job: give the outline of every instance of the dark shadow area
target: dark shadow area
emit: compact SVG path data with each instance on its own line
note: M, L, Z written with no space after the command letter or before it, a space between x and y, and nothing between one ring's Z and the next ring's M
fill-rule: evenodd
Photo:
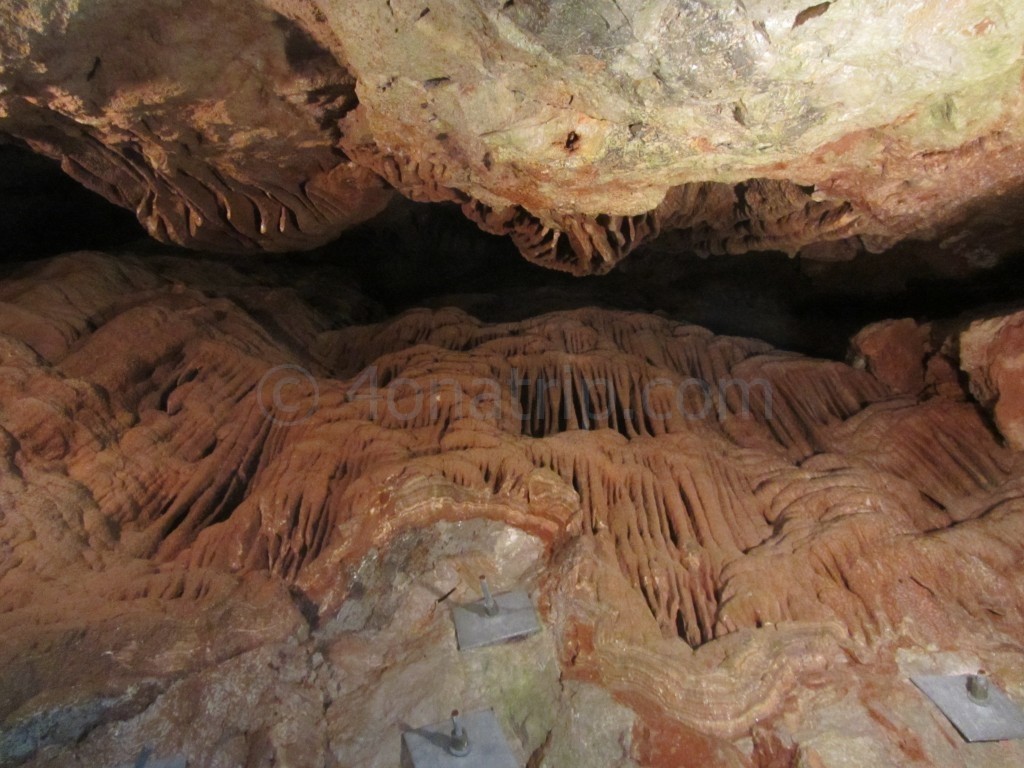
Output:
M68 251L88 249L106 250L118 248L148 236L132 212L118 207L85 188L64 174L57 163L14 143L7 143L0 134L0 262L18 262L54 255Z
M508 239L487 235L466 220L456 206L419 204L399 199L373 221L347 233L333 243L311 252L257 256L215 256L164 246L148 239L132 212L118 208L66 177L55 163L16 145L0 143L0 261L9 264L82 249L161 254L221 262L244 270L266 284L294 289L337 324L376 322L410 308L455 306L487 322L513 321L548 312L590 306L652 312L705 326L718 333L759 338L786 349L824 357L843 358L851 335L866 324L886 318L946 319L990 305L1012 302L1024 296L1024 259L1018 256L973 266L933 245L910 242L882 255L864 254L849 262L825 263L767 253L702 258L673 249L671 236L638 251L607 276L579 278L534 266L522 258Z
M1024 297L1024 259L1020 255L1003 259L989 268L968 268L933 245L911 242L884 254L862 254L852 261L831 263L810 261L775 252L705 258L669 250L657 242L629 257L608 275L579 278L538 267L524 260L508 240L481 233L452 206L422 205L400 201L378 219L342 236L337 242L305 257L317 272L338 272L338 279L357 282L361 291L390 315L417 306L456 306L485 321L513 321L548 312L588 306L655 312L708 327L717 333L757 337L784 349L842 359L850 336L866 324L887 318L911 316L924 321L954 317L987 304L1004 304Z

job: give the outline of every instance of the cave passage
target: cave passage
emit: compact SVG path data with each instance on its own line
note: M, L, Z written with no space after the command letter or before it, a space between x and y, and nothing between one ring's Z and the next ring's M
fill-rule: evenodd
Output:
M399 199L380 217L313 251L259 256L243 262L267 281L300 286L315 303L314 292L354 289L366 297L364 320L379 320L412 308L456 306L487 322L519 320L546 312L593 306L658 313L699 324L719 333L759 338L782 348L834 359L845 357L850 337L867 324L893 317L912 317L920 321L947 320L983 307L1013 303L1024 293L1024 252L1004 258L989 268L954 274L911 244L880 255L862 254L851 262L821 263L773 252L704 258L673 248L670 238L641 248L606 276L574 277L525 262L509 239L483 233L451 205L419 204ZM5 202L0 228L4 243L3 262L9 271L22 262L76 250L121 250L134 253L176 253L236 266L243 261L238 257L180 250L151 241L132 214L73 183L51 162L14 143L0 144L0 194Z
M622 752L621 766L658 768L692 752L702 767L778 768L818 749L833 720L860 718L871 750L961 754L943 721L917 722L921 705L902 670L933 669L933 648L948 649L950 671L985 665L1014 693L1020 691L1024 490L1014 361L1023 345L1013 303L1024 291L1019 255L965 273L931 257L922 243L835 263L763 253L700 258L665 239L643 245L604 276L574 277L528 263L509 239L483 233L452 204L392 200L380 215L312 251L241 256L188 250L149 240L131 215L68 182L55 165L9 143L0 146L0 239L0 670L0 766L118 766L154 753L194 765L394 765L400 731L463 706L495 709L522 765L573 768ZM499 588L528 590L544 629L528 639L462 657L454 644L447 604L472 604L484 573ZM606 722L616 738L582 752L573 722Z

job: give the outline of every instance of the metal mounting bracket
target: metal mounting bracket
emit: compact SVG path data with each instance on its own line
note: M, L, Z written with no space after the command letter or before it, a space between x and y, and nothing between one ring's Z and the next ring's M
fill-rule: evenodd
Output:
M467 650L506 642L530 635L540 630L540 626L535 609L527 593L519 589L492 597L484 578L480 581L485 598L467 605L453 605L452 612L459 650Z
M993 741L1024 738L1024 712L982 673L976 674L921 676L911 677L912 681L943 713L967 742Z
M453 719L422 728L405 731L402 736L401 768L520 768L493 711L483 710L463 715L453 714Z

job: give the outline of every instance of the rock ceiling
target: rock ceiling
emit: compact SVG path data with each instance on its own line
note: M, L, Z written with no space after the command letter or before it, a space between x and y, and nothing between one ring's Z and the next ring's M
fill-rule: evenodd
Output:
M1023 7L1012 0L943 2L700 0L559 0L404 0L341 2L278 0L32 2L0 7L0 130L59 160L67 174L135 213L155 238L192 247L232 252L287 251L313 247L379 212L395 192L416 200L454 202L485 231L510 235L526 259L575 274L605 273L640 244L670 230L688 250L710 254L773 250L825 260L847 259L913 238L938 244L952 262L989 264L1004 253L1009 227L1019 225L1024 188Z
M454 708L493 708L518 763L533 768L824 768L918 764L985 768L1024 765L1022 742L967 744L907 680L912 674L988 671L997 685L1024 701L1024 311L973 305L1008 298L1024 208L1024 5L1013 0L773 2L757 0L415 0L209 0L22 0L0 3L0 138L58 160L65 173L135 215L153 237L197 252L136 243L115 255L83 250L37 261L2 242L22 263L0 265L0 766L130 766L182 755L195 767L395 768L401 731L441 720ZM790 312L778 296L818 267L842 281L889 289L921 264L951 279L985 269L988 282L954 284L966 299L933 318L876 319L853 336L846 362L800 355L758 338L844 340L865 322L843 303L842 324ZM448 606L475 601L481 573L498 589L528 589L543 629L519 643L459 653ZM447 217L508 238L528 261L578 276L607 273L643 244L659 243L595 284L510 262L544 281L515 286L497 266L495 238L465 239ZM710 269L751 251L772 251L744 279ZM673 270L680 253L723 256L704 271ZM39 196L7 207L19 184L3 178L0 209L26 211ZM438 204L422 230L408 200ZM721 320L716 333L684 317L690 311ZM491 271L490 293L472 281Z

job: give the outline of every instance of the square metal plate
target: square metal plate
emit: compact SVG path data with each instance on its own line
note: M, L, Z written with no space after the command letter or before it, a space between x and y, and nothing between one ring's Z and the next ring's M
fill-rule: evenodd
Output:
M972 700L967 692L968 675L916 676L910 679L928 698L932 700L968 742L992 741L1024 738L1024 714L1018 706L990 681L988 703L980 704Z
M452 726L450 720L423 728L406 731L402 737L402 768L521 768L515 759L493 710L484 710L462 715L461 720L469 739L470 750L467 755L458 758L447 751Z
M185 757L181 755L165 758L153 758L144 763L145 768L187 768L187 762Z
M453 605L452 610L459 650L467 650L496 644L527 636L540 630L537 615L529 596L525 591L515 590L494 596L499 609L496 615L488 616L484 607L484 601L480 600L463 606Z
M154 757L154 751L152 747L145 747L132 764L119 767L122 768L187 768L187 761L184 755L175 755L170 757L160 758Z

